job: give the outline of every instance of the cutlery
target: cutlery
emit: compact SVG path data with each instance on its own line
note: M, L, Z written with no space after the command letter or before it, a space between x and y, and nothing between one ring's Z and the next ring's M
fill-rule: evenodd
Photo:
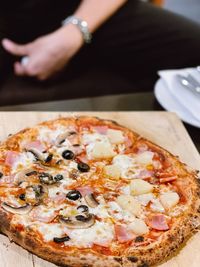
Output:
M200 95L200 84L193 76L189 74L190 75L189 77L187 76L182 75L178 74L176 76L177 79L181 84L182 85L193 92L194 93Z

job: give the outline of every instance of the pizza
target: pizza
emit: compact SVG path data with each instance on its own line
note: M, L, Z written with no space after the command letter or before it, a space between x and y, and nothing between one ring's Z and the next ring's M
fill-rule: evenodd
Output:
M196 171L191 170L175 156L129 129L120 125L113 121L105 120L94 117L79 117L59 118L41 123L34 127L25 129L16 134L9 136L0 146L0 226L1 232L7 235L10 239L29 251L44 259L61 266L84 267L100 266L109 267L131 266L146 267L158 263L173 253L191 234L200 224L199 214L200 210L198 176Z

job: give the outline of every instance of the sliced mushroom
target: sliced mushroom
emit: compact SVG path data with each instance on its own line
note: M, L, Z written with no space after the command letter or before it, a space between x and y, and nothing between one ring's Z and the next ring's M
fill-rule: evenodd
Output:
M39 150L35 148L31 148L27 150L27 151L32 153L36 159L37 160L44 161L45 159L45 154L39 151Z
M33 205L37 205L40 204L45 197L46 195L47 197L48 191L47 193L47 188L39 184L35 184L35 185L28 186L26 189L25 199L26 203Z
M29 213L33 207L28 204L22 205L24 206L17 207L11 206L11 205L4 202L3 204L2 202L2 205L3 209L4 209L9 212L11 213L23 215Z
M51 185L56 183L57 182L51 174L43 172L44 173L40 173L39 176L40 182L47 185Z
M61 146L62 144L63 143L64 143L67 138L68 137L77 133L74 131L67 131L63 133L61 133L61 134L57 136L55 143L56 146Z
M87 216L79 215L78 215L74 217L70 217L66 218L62 216L61 215L59 219L61 223L65 224L68 228L73 229L85 229L90 227L95 223L95 219L93 214L87 214Z
M70 240L70 237L69 236L66 236L62 237L58 238L60 237L54 237L53 240L55 243L61 243L66 242Z
M84 196L86 203L87 203L89 207L94 208L98 206L99 204L95 197L93 193L91 193L86 195L85 194L85 198Z
M31 148L28 150L27 151L32 153L34 156L36 160L36 161L40 161L41 163L45 164L49 163L52 159L53 158L53 154L44 153L35 148Z
M16 174L14 180L17 185L21 184L22 182L27 181L27 180L29 176L37 174L37 172L32 168L29 168L25 169L21 171Z

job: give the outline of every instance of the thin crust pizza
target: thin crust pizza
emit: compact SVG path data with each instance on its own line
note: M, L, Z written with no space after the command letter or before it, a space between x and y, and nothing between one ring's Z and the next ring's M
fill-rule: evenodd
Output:
M9 238L29 251L44 259L61 266L86 267L129 267L134 266L145 267L158 263L173 253L180 245L199 225L199 193L197 172L191 170L177 158L164 149L147 140L131 130L119 125L115 122L92 117L85 117L73 118L60 118L42 123L13 135L0 145L0 228L2 233L6 234Z

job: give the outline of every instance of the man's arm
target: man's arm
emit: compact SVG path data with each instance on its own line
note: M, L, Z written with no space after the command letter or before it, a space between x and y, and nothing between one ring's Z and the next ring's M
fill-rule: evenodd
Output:
M14 66L15 74L22 76L34 76L41 80L44 80L62 69L79 50L83 44L83 37L80 31L75 25L69 24L64 26L63 26L54 32L45 36L40 37L32 42L24 45L17 44L5 38L2 42L3 47L11 54L21 56L27 56L29 60L25 66L20 62L15 62ZM88 24L89 29L92 33L123 5L128 0L83 0L75 12L74 15L81 19L85 20Z

